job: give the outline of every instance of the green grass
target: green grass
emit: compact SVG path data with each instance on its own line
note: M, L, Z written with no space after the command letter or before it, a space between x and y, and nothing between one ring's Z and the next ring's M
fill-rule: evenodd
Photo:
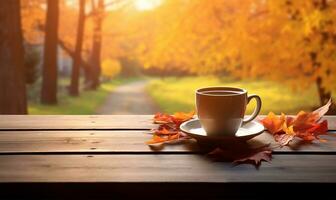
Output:
M58 105L43 105L39 103L39 91L34 87L30 89L28 96L29 100L29 104L28 108L29 114L37 115L38 114L42 115L46 114L51 115L59 115L57 114L72 115L95 114L98 107L103 104L107 96L116 86L133 80L131 79L114 79L114 80L102 83L100 88L95 91L81 91L80 96L78 97L72 97L68 95L66 87L69 83L69 79L62 79L59 81L58 98Z
M261 97L263 105L261 113L266 114L271 111L277 113L295 114L301 110L309 110L319 105L318 95L315 87L312 87L303 91L294 91L288 86L278 83L263 81L250 80L244 81L239 81L231 80L227 78L221 79L214 77L192 77L178 78L170 77L172 78L156 79L151 81L147 89L150 94L164 112L172 113L178 111L189 111L194 109L195 90L200 87L213 86L228 86L239 87L247 89L249 94L257 94ZM254 101L249 104L246 113L251 113L255 105Z

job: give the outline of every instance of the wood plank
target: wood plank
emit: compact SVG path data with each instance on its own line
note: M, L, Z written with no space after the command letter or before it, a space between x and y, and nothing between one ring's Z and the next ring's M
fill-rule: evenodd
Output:
M137 130L137 129L141 130L154 128L156 126L152 124L152 115L0 115L0 130L92 130L107 129L105 130L114 129L128 130L130 129Z
M201 149L194 140L186 141L181 144L160 146L156 148L150 148L144 143L152 137L147 131L100 131L94 130L92 131L0 131L0 154L17 153L100 153L169 153L173 152L178 153L194 152L199 153ZM301 143L299 139L292 142L290 146L276 149L275 152L288 152L292 151L297 152L312 152L324 154L327 153L336 153L336 132L330 132L329 135L321 136L328 141L324 142L315 141L311 144ZM259 146L271 143L272 148L277 145L272 136L268 133L264 133L249 141L250 145Z
M7 183L30 182L43 182L47 183L64 182L99 182L122 183L149 183L153 182L162 183L180 183L191 182L195 183L199 182L216 183L256 183L260 182L287 183L336 183L336 157L333 155L275 155L271 163L263 163L258 171L254 166L248 164L244 164L233 167L231 163L219 162L214 162L203 156L190 154L191 155L48 155L0 155L0 183Z
M156 126L152 124L152 115L0 115L0 130L103 130L120 129L124 130L137 129L141 130L150 129ZM329 121L329 130L336 130L336 116L327 116L323 117ZM258 117L262 118L263 116Z
M89 153L100 152L153 152L157 152L144 143L151 139L152 135L146 131L0 131L0 153L12 153L17 152L21 153L52 152L85 152ZM170 145L164 152L184 152L196 150L197 146L193 140L183 145Z

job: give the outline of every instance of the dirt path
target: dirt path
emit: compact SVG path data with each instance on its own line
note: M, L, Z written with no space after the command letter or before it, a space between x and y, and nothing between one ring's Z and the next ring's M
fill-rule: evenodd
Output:
M133 82L117 87L108 97L105 103L98 109L97 114L153 114L159 111L158 107L153 101L147 93L145 89L147 82L146 80L141 80L139 81Z

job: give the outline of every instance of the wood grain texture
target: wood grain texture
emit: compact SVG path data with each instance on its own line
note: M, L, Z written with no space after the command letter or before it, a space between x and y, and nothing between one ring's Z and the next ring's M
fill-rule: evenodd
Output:
M248 164L244 164L233 167L231 163L218 162L214 162L201 155L51 155L47 156L43 155L0 155L0 182L5 183L28 182L74 182L78 183L83 182L99 182L130 183L134 182L149 183L153 182L162 183L204 182L211 183L232 183L236 182L253 183L255 182L292 183L336 183L336 157L333 155L275 155L271 163L263 163L258 171L254 166Z
M0 130L68 130L98 130L103 129L101 130L121 129L126 130L137 129L141 130L150 129L156 126L152 122L152 115L0 115ZM336 130L336 116L327 116L323 117L329 121L329 130ZM259 116L260 119L264 116Z
M201 150L195 140L184 141L182 144L159 146L155 148L151 148L144 143L152 137L147 131L99 131L96 130L92 131L0 131L0 154L13 153L87 153L168 153L175 152L173 153L200 152ZM325 142L314 141L313 143L301 143L299 139L293 141L289 147L278 148L273 151L278 152L288 152L292 151L299 152L334 153L336 154L336 132L330 132L329 135L323 136L321 137L328 140ZM271 143L272 147L278 146L277 145L272 136L268 133L264 133L251 140L250 139L249 144L256 147Z
M152 115L0 115L0 130L78 130L113 129L126 129L124 130L133 129L150 129L156 126L152 124Z
M147 131L127 131L122 131L0 131L0 153L12 153L19 152L17 153L56 152L72 153L76 152L97 153L97 152L124 153L144 152L155 153L161 149L152 149L144 143L151 139L152 135ZM184 145L172 145L168 146L168 149L162 149L166 152L184 152L197 150L197 146L194 141L185 143Z

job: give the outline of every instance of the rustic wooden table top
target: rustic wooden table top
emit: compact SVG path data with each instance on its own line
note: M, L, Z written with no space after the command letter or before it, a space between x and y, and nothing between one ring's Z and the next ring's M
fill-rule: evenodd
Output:
M172 145L166 146L162 149L152 149L144 143L152 137L147 131L155 126L151 123L152 115L121 115L57 116L36 116L0 115L0 191L9 196L34 195L38 192L39 197L58 195L67 197L77 191L76 196L87 197L91 195L102 197L110 196L119 197L127 197L135 195L145 197L151 197L159 195L163 197L189 197L193 195L215 197L238 194L242 196L256 195L272 191L273 185L288 184L297 186L304 184L306 189L316 189L316 184L321 185L325 188L336 184L336 116L325 117L329 123L329 134L322 137L328 142L314 142L310 144L303 144L296 140L291 146L275 150L273 154L273 159L271 163L263 162L258 170L251 165L245 164L232 167L231 163L219 162L214 162L205 157L195 141L191 141L181 145ZM262 144L274 143L273 138L266 132L253 139L248 143ZM266 192L263 188L269 188Z

